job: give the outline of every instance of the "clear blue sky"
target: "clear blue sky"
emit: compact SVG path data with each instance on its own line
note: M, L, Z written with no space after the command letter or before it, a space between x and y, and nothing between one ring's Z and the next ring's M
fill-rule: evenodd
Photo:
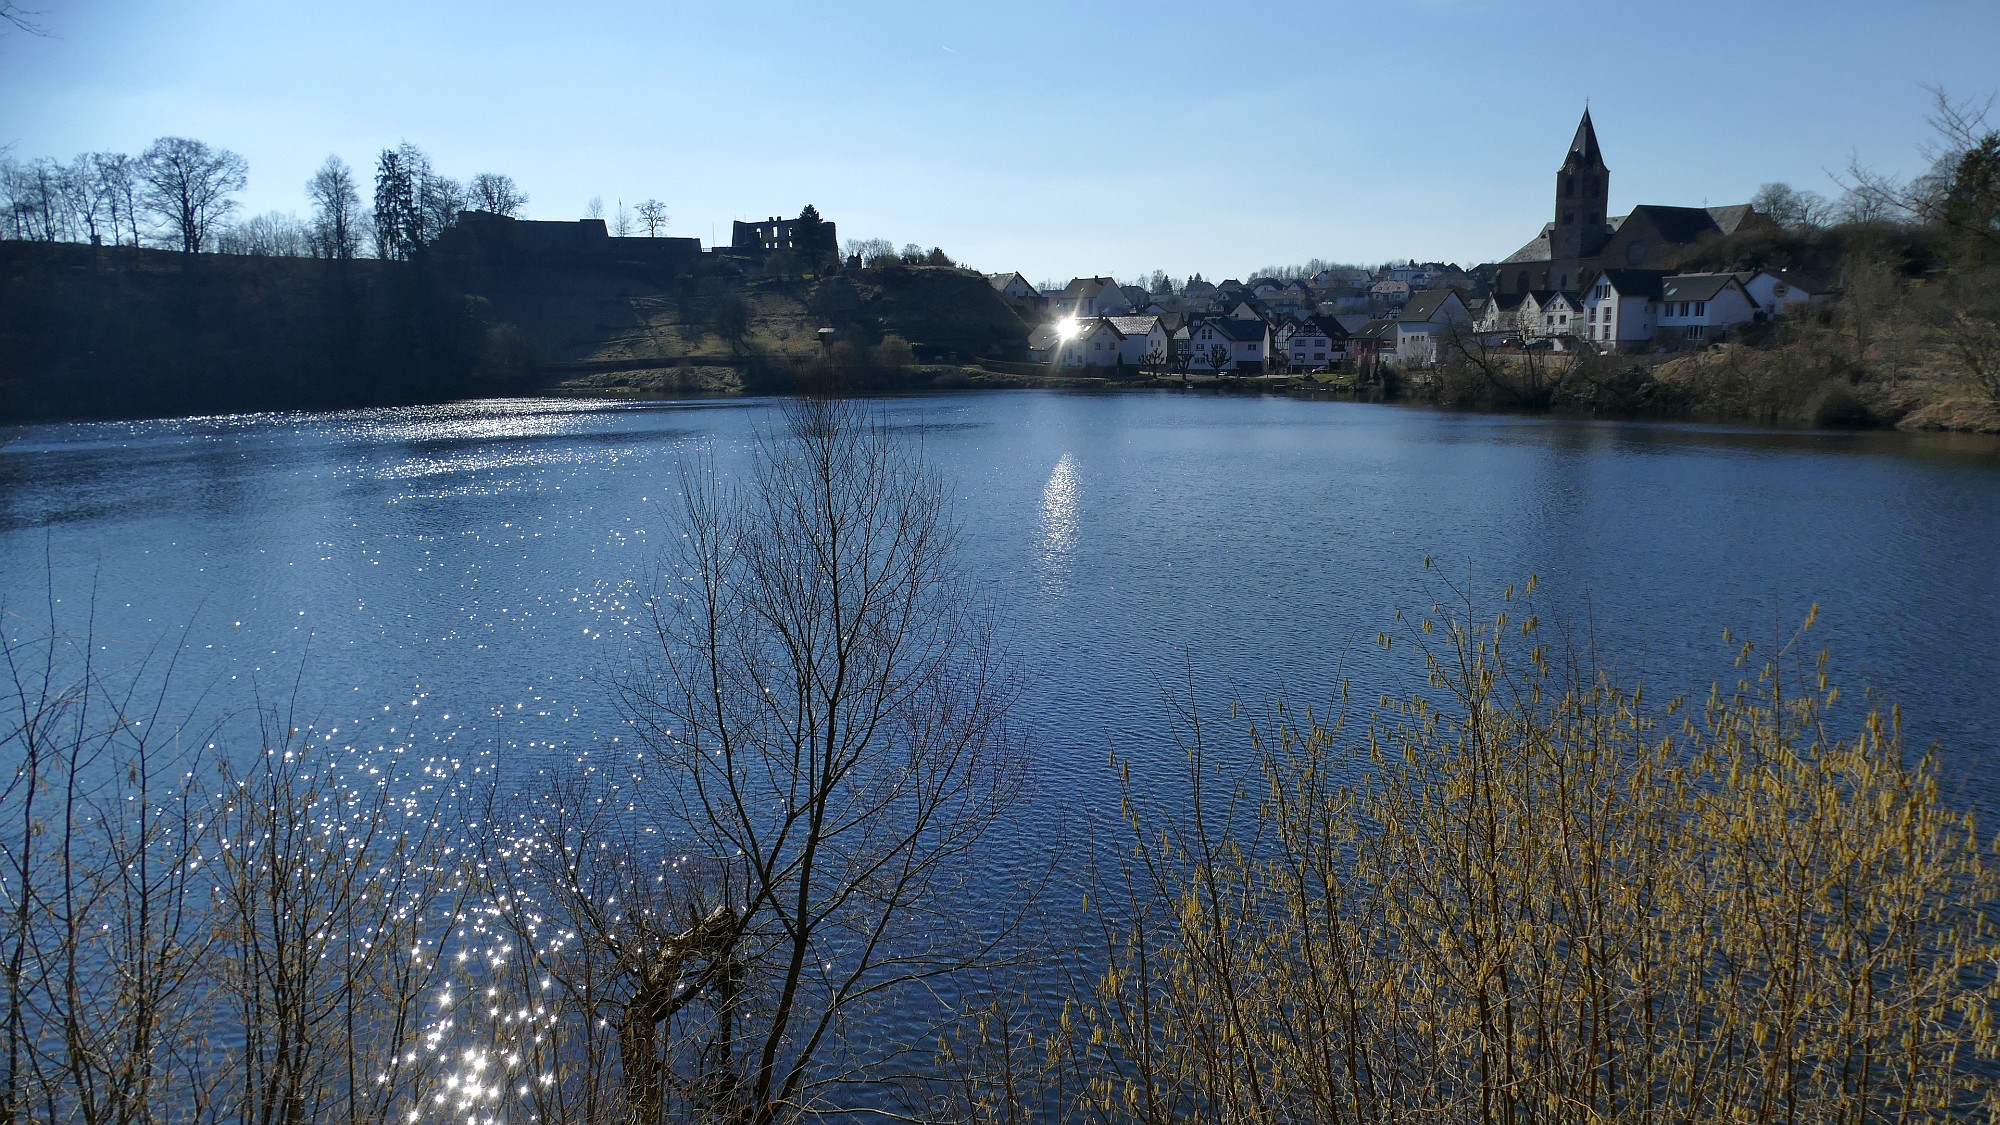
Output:
M302 182L332 152L368 177L381 147L411 140L446 174L511 173L531 197L530 218L578 218L590 197L666 200L676 234L727 239L730 219L794 213L811 201L848 236L936 245L981 268L1045 277L1199 271L1212 278L1310 257L1371 262L1408 256L1473 263L1510 253L1546 220L1555 167L1588 97L1612 175L1612 206L1741 202L1766 180L1827 192L1852 153L1883 170L1914 171L1930 82L1982 97L2000 87L2000 0L1711 0L1583 5L1565 0L1392 0L1246 4L911 3L707 4L514 3L21 0L54 35L0 37L0 140L19 158L103 149L137 152L158 134L183 134L243 153L251 167L245 209L306 212Z

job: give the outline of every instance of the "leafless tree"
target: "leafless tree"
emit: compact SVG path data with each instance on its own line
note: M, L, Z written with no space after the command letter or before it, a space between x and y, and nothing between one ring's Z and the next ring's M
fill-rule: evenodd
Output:
M6 1069L0 1076L0 1121L76 1120L113 1125L151 1120L157 1103L189 1095L188 1073L199 1068L194 1053L198 971L213 941L202 917L205 882L199 863L199 820L187 781L201 766L205 733L165 720L162 693L142 687L158 668L104 668L94 639L25 638L14 620L0 643L0 670L10 694L0 726L0 758L11 763L0 783L0 807L6 814L0 849L0 945L6 983L0 1038Z
M612 221L609 225L611 234L616 237L630 237L633 227L631 215L620 200L616 206Z
M473 177L468 186L469 208L515 218L530 199L521 191L511 176L493 173L480 173Z
M234 1107L235 1120L291 1125L328 1119L385 1121L393 1107L421 1103L425 1076L420 1062L421 1004L441 979L440 940L452 931L464 903L465 881L451 860L442 800L410 797L391 761L355 771L341 769L329 747L300 738L272 715L265 716L262 753L244 767L222 765L222 798L209 817L213 931L219 943L214 969L219 1018L237 1032L214 1101Z
M361 245L360 215L361 203L357 183L351 168L336 155L330 155L306 184L307 195L314 208L311 230L312 254L317 257L347 261L357 256Z
M604 208L601 196L593 196L588 202L583 216L588 219L601 219L604 215Z
M422 237L426 243L457 224L458 214L468 207L469 197L463 184L456 179L427 171L419 183L419 203L422 216Z
M851 403L811 399L788 404L786 430L761 441L749 481L729 487L707 465L683 470L681 529L670 580L652 601L651 660L624 685L623 701L650 754L646 783L659 837L686 861L701 896L688 905L692 937L739 977L712 999L711 1018L732 1028L708 1055L709 1095L728 1119L764 1123L840 1107L844 1092L889 1078L890 1059L854 1036L882 1003L909 1002L988 956L1005 931L997 924L966 924L966 854L1008 805L1019 784L1019 757L1004 722L1015 682L994 651L990 627L953 567L954 527L942 481L884 422Z
M1833 207L1825 198L1814 192L1795 189L1785 182L1764 183L1750 200L1752 207L1767 216L1781 228L1790 231L1812 230L1824 225L1832 217Z
M10 26L15 29L31 35L46 36L50 33L47 29L35 21L34 17L41 14L39 10L26 9L7 0L0 0L0 25Z
M212 234L238 206L228 195L243 189L247 182L247 163L242 156L225 149L211 149L205 142L172 136L156 139L140 158L138 173L145 203L157 214L169 241L185 253L200 253Z
M311 227L291 213L272 211L219 228L213 236L212 248L216 253L269 257L305 257L315 254L315 234Z
M1967 236L1972 245L1988 252L2000 244L2000 132L1987 121L1995 99L1956 98L1943 86L1927 87L1932 95L1931 138L1919 145L1918 152L1930 165L1928 172L1905 181L1873 170L1856 160L1851 161L1843 184L1856 207L1877 215L1902 215Z
M648 237L659 237L668 226L670 218L665 204L657 199L649 199L638 206L636 212L639 224L644 228Z
M850 239L845 243L844 248L848 257L859 257L865 265L871 266L882 262L893 263L899 260L898 253L892 243L884 239Z
M139 219L141 208L140 204L137 161L125 153L99 152L90 154L91 173L96 181L96 189L103 203L113 245L119 244L128 238L131 245L140 245Z
M0 163L0 194L4 194L8 237L31 241L59 241L68 237L68 215L64 200L65 169L49 158L40 158L24 164L9 160Z

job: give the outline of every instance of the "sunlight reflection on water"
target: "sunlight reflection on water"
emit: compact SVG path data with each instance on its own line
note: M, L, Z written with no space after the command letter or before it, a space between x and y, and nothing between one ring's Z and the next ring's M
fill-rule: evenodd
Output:
M1046 586L1053 592L1059 592L1065 585L1078 536L1080 519L1080 487L1076 461L1072 454L1066 452L1061 455L1043 490L1039 524L1039 571Z

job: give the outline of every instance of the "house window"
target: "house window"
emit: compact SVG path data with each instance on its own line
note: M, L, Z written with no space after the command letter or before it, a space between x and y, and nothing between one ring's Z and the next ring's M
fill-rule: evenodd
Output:
M1705 316L1705 302L1695 302L1694 315L1699 316Z
M1688 327L1687 334L1689 338L1698 340L1704 338L1704 326L1697 324Z

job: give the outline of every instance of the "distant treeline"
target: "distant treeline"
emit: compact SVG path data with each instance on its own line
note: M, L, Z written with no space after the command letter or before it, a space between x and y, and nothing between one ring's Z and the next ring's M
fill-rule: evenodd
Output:
M464 209L516 217L529 200L510 176L486 171L464 181L436 172L427 154L408 141L378 154L371 207L364 207L363 183L345 160L331 154L304 185L311 212L305 220L285 211L239 218L240 202L232 197L248 185L248 163L240 154L194 139L168 136L157 139L139 156L110 152L82 153L65 163L48 156L25 161L0 158L0 239L157 247L199 253L351 259L366 256L407 260L454 223ZM616 234L661 234L669 221L664 203L649 199L629 212L621 203L609 221ZM588 217L603 217L602 199L592 199Z

